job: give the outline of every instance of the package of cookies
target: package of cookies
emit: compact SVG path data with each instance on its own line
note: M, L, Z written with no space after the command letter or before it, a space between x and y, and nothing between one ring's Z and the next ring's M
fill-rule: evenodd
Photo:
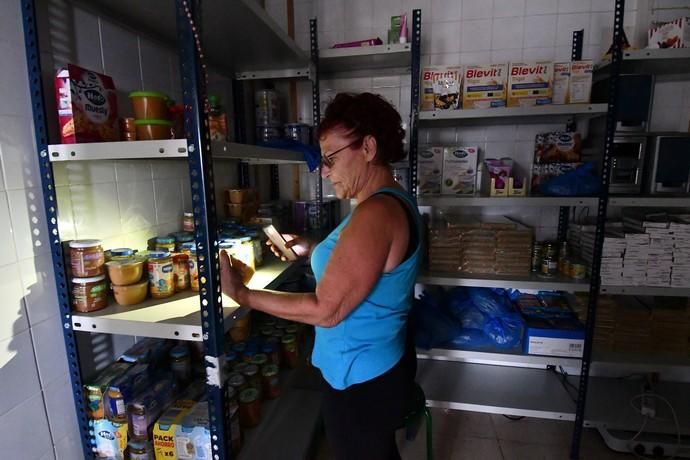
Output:
M114 141L118 141L118 115L115 88L111 77L81 68L75 65L69 64L67 68L59 69L55 79L55 86L61 142L62 144Z
M574 132L557 131L537 134L535 138L535 148L534 163L539 164L568 162L566 163L578 162L581 160L582 140L580 133Z
M457 109L460 107L462 84L462 66L432 66L423 68L421 77L421 111Z

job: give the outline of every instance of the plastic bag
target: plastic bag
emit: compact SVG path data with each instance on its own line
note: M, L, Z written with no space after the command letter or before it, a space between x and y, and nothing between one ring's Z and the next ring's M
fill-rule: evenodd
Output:
M524 322L518 313L511 313L500 317L492 318L488 320L484 328L484 333L490 338L493 345L502 349L511 349L520 345L523 336L524 328Z
M425 349L430 349L436 347L440 347L451 340L460 333L462 329L458 322L442 305L442 298L433 295L424 291L419 299L414 299L412 307L410 312L409 323L412 330L416 346Z
M553 177L541 185L539 189L542 194L550 196L594 196L599 194L600 190L600 180L595 174L592 162L587 162L576 169L559 176Z

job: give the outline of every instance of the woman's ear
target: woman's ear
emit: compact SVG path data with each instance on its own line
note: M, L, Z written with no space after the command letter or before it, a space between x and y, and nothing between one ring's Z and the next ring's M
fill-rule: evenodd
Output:
M377 150L377 143L375 137L368 135L364 137L362 146L363 146L365 158L369 162L373 162L376 156Z

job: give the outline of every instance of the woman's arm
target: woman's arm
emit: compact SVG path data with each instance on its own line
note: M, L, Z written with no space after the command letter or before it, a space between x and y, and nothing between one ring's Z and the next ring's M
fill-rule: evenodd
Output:
M241 304L286 319L324 327L333 327L340 323L350 312L366 298L382 275L392 247L396 229L406 228L405 224L407 218L401 206L391 206L391 197L375 196L358 206L349 224L342 232L315 293L287 293L263 290L251 290L245 287L230 265L227 255L221 254L222 287L224 292Z

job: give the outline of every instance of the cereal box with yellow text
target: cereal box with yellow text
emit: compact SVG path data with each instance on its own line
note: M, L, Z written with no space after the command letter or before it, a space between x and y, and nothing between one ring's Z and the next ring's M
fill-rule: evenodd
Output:
M61 142L65 144L77 143L118 141L118 116L116 94L112 78L68 63L67 69L60 69L55 79L55 86Z

